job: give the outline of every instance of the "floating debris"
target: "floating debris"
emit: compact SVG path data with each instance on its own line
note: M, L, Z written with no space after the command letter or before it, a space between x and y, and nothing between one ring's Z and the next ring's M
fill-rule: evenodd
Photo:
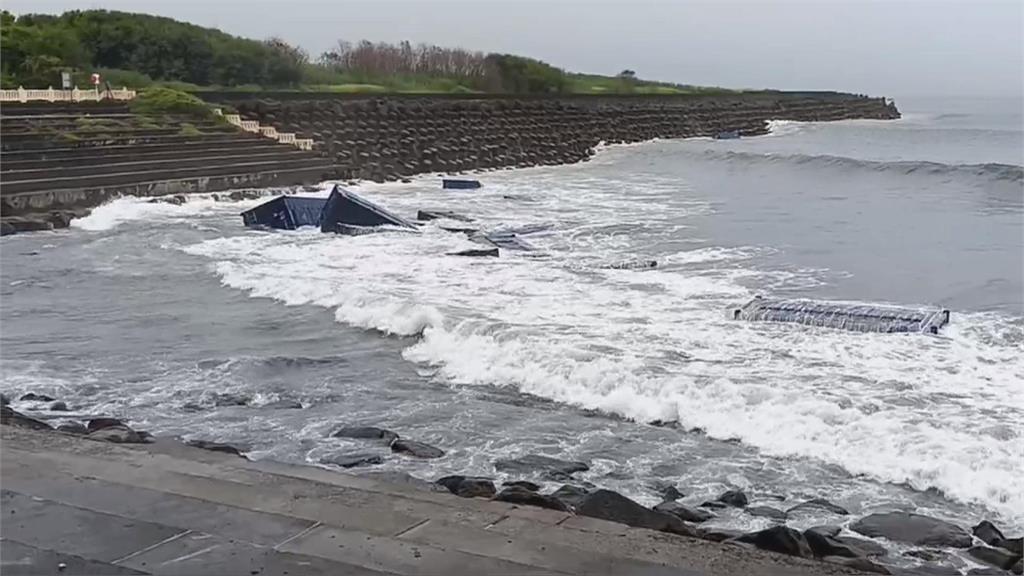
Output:
M632 270L643 269L652 269L658 267L658 262L655 260L629 260L631 261L626 261L614 263L604 266L602 268L611 269Z
M415 229L415 225L401 217L359 196L336 185L329 196L323 209L323 215L321 219L321 232L328 232L351 233L354 227L372 227L388 225L404 228Z
M419 210L417 214L417 220L424 221L428 221L438 219L447 219L465 222L472 222L473 219L463 215L448 211L428 210Z
M473 249L465 250L447 254L453 256L480 257L499 257L499 248L491 248L489 249Z
M477 180L465 179L446 179L448 178L442 180L442 187L445 189L476 189L481 187L481 183Z
M731 130L729 131L721 131L715 134L713 138L717 140L734 139L738 139L742 136L738 130Z
M865 332L895 333L900 332L922 332L935 334L949 322L949 310L933 308L919 309L866 304L823 302L799 299L771 299L756 297L746 304L729 310L730 318L738 320L787 322Z

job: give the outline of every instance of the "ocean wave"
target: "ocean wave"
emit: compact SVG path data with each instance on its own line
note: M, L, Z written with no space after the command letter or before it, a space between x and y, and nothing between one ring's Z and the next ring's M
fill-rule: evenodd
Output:
M1024 166L998 163L964 164L950 164L927 161L881 161L857 159L843 156L823 155L757 153L734 151L707 150L702 153L707 158L720 161L749 164L754 163L784 164L852 170L865 170L877 172L889 172L906 175L914 174L967 176L1014 183L1024 182Z

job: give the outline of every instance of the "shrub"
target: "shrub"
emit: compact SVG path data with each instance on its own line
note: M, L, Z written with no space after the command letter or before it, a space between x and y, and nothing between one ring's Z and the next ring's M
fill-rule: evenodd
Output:
M187 93L163 87L152 87L145 90L130 103L130 108L133 113L149 115L170 114L181 114L194 116L200 118L207 118L212 117L213 113L211 108L199 98Z

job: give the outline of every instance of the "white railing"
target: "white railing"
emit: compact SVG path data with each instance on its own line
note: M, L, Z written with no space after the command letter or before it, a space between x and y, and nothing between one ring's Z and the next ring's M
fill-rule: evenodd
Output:
M37 89L30 90L19 87L18 89L0 90L0 102L19 102L23 103L31 101L66 102L75 102L113 100L131 100L137 96L136 90L130 90L126 87L119 90L81 90L76 87L71 90L56 90L51 88L43 90Z
M314 143L312 139L301 139L296 137L294 133L286 133L278 132L274 126L261 126L258 121L244 120L237 114L224 114L218 109L214 111L222 115L228 123L237 126L246 131L260 134L265 137L276 139L279 143L291 144L302 150L312 150Z

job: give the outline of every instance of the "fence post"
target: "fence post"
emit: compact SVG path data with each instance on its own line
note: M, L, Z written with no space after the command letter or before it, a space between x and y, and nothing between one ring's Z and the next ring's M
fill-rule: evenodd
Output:
M19 86L18 90L18 94L19 102L24 103L28 101L27 96L27 91L22 87L24 86Z
M47 96L47 100L50 102L54 102L56 97L56 95L54 90L51 85L48 87Z

